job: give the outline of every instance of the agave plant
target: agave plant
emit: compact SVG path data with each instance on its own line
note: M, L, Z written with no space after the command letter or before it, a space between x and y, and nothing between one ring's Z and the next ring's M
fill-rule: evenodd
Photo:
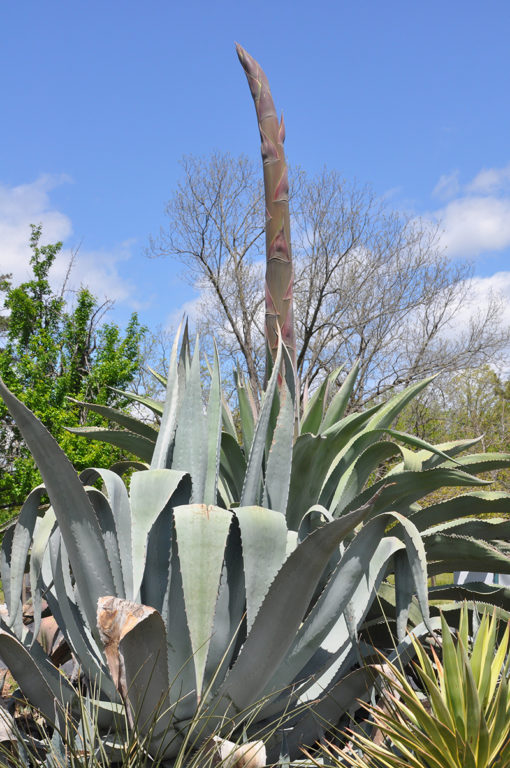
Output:
M351 733L353 749L343 749L334 745L326 746L324 751L330 765L349 765L366 768L383 765L393 768L411 765L417 768L502 768L510 764L510 721L508 717L510 706L509 672L510 660L508 653L509 624L498 642L496 617L485 612L470 644L468 613L465 605L461 613L458 637L453 641L446 619L442 619L442 648L441 659L432 645L431 654L417 641L413 641L418 660L415 669L422 687L419 691L396 665L386 665L386 688L382 697L382 706L366 706L372 722L382 739Z
M285 378L278 392L277 382L285 349L281 344L258 417L241 406L244 441L252 440L247 456L238 442L228 410L222 401L218 359L214 360L207 404L204 408L197 347L191 359L186 339L180 356L174 343L166 399L149 469L134 471L128 491L121 477L111 470L93 469L78 476L42 424L1 384L0 392L33 453L45 482L28 496L16 527L3 538L2 577L10 616L0 635L0 652L27 697L50 717L55 696L63 707L73 705L74 686L56 670L36 640L43 594L84 677L101 691L106 726L122 701L144 733L156 709L161 713L160 727L150 732L153 749L169 758L179 749L198 708L205 715L204 738L216 726L249 723L248 736L259 732L276 719L285 720L290 751L320 735L322 719L336 720L353 705L374 681L358 659L374 655L369 636L382 617L376 608L378 592L395 605L398 631L403 639L409 615L430 629L426 555L443 571L459 559L444 537L458 537L468 555L510 572L508 556L498 542L507 523L485 521L487 544L458 532L472 510L499 509L509 498L482 491L420 510L417 499L442 485L486 485L455 463L462 460L477 471L507 462L509 457L452 459L464 445L433 447L387 426L422 384L360 414L343 415L354 373L329 405L320 392L309 403L294 441L295 390L292 365L284 365ZM28 552L36 624L29 633L22 623L21 586ZM395 454L403 460L376 480L373 471ZM41 514L38 503L46 491L52 506ZM313 716L301 709L313 701ZM502 591L488 599L502 600ZM101 478L102 491L92 485Z
M490 490L490 482L477 476L510 466L510 455L498 453L466 453L478 443L478 438L434 445L390 427L404 408L431 381L427 379L396 394L389 400L356 413L345 414L358 371L355 365L331 399L328 395L341 371L334 371L310 397L306 397L298 423L295 419L296 391L289 364L285 381L279 391L273 376L260 410L241 373L236 375L238 416L235 420L223 396L221 400L222 425L217 496L212 500L225 508L257 503L283 512L289 529L296 532L310 516L331 520L366 503L375 493L374 514L394 510L412 521L423 537L431 576L450 574L463 568L508 573L509 563L506 542L510 529L510 494ZM185 466L173 445L181 443L178 437L180 419L197 435L205 434L203 412L188 405L203 401L196 350L191 362L189 341L186 333L179 358L175 343L167 386L167 404L173 417L162 424L169 440L162 466L177 468ZM158 436L157 430L113 409L87 404L125 429L100 430L88 427L71 430L86 437L114 442L145 461L151 461ZM448 601L458 596L491 601L510 609L507 590L470 583L461 588L452 584L438 588L434 599ZM471 491L431 504L426 497L444 488L460 489L471 487ZM398 590L398 633L401 638L405 633L407 609L402 608L403 591ZM128 397L142 401L163 418L164 404L128 393ZM397 598L392 584L383 585L385 605L396 604ZM397 558L395 567L399 572L406 567L404 558ZM402 572L400 582L412 585L412 580Z
M332 517L323 507L309 508L295 526L296 512L286 515L293 427L292 365L280 395L281 406L262 473L282 354L281 345L253 435L238 506L217 505L224 500L219 487L221 408L218 360L214 365L207 409L202 410L197 351L189 365L187 386L179 400L179 371L174 353L165 407L150 469L134 472L128 492L121 478L110 470L88 470L78 477L52 437L27 409L1 384L0 391L38 463L45 483L28 496L16 527L3 538L2 577L10 616L0 635L0 652L26 696L50 718L55 697L63 707L72 705L75 689L56 669L37 641L43 594L83 675L112 706L124 700L142 729L158 706L162 714L160 727L152 733L153 748L171 757L177 751L196 710L202 706L210 723L250 721L252 731L314 698L341 714L369 684L364 670L346 677L357 657L356 633L396 552L405 552L424 618L428 622L425 553L417 528L399 513L374 514L384 486L359 507ZM29 633L23 624L21 597L25 563L29 551L35 627ZM310 720L295 715L288 737L297 744ZM43 492L49 495L51 506L41 514L39 505ZM92 485L100 477L103 491ZM397 522L389 536L385 530Z

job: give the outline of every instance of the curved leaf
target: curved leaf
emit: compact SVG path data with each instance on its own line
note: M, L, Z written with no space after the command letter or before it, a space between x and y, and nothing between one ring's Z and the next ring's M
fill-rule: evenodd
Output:
M268 431L272 408L275 395L282 357L282 341L279 337L278 349L272 373L265 392L259 416L250 448L246 471L240 503L241 506L250 506L255 504L259 501L262 475L262 465L266 444L266 438Z
M358 431L380 407L375 406L362 413L353 413L331 427L320 435L315 436L308 434L301 435L296 439L293 450L291 478L287 508L287 524L290 529L297 530L303 516L311 506L317 503L324 485L341 451Z
M125 484L116 472L107 469L95 468L89 468L80 474L81 481L86 484L91 484L100 478L104 484L115 523L116 539L121 565L123 582L126 595L131 595L133 590L132 544L131 535L131 509L127 490Z
M179 412L176 430L172 461L172 468L188 472L191 476L193 491L192 501L202 502L207 461L206 442L206 416L204 412L200 374L200 358L199 341L197 337L189 375L179 408Z
M67 400L77 405L84 407L93 412L97 413L106 419L112 421L120 426L155 443L158 436L158 430L136 418L124 412L109 406L81 401L71 397L67 397Z
M185 605L192 648L197 684L197 696L200 701L205 666L210 642L227 538L231 523L232 513L218 507L194 504L174 508L174 520Z
M29 701L40 710L48 722L55 722L55 699L62 708L69 706L76 697L76 693L72 687L51 663L40 646L33 646L30 653L25 646L7 632L0 630L0 655Z
M171 456L177 421L178 389L177 349L182 325L181 321L173 343L169 365L168 374L166 385L166 393L160 428L151 462L151 469L163 469L169 466L168 461Z
M370 512L371 504L315 531L290 555L276 576L256 617L251 630L234 666L227 677L222 692L224 698L231 701L237 710L242 710L256 700L283 659L305 614L323 570L337 546Z
M240 526L246 587L246 597L247 627L249 631L272 582L283 563L286 557L287 533L285 519L281 513L260 507L240 507L234 510Z
M154 442L135 433L124 430L112 430L107 428L97 427L66 427L66 431L86 438L89 440L98 440L115 446L136 456L146 462L150 462L152 458L154 447Z
M133 598L137 599L142 581L147 555L147 539L149 532L160 514L166 506L186 474L185 472L169 469L155 469L136 473L132 476L130 488L131 522Z
M100 528L90 501L73 467L56 442L46 429L24 404L14 397L0 379L0 392L8 409L13 417L27 444L41 473L49 496L73 566L73 572L85 609L90 626L95 626L95 619L97 599L102 595L110 593L114 590L113 578ZM83 558L83 552L87 552L87 558Z
M21 509L13 535L10 556L10 582L9 587L6 591L9 596L8 605L9 614L8 627L15 627L22 619L22 602L23 582L28 554L32 541L42 495L46 493L45 487L41 484L29 494Z
M337 423L344 417L346 408L352 393L353 388L359 371L359 362L358 360L350 371L336 394L327 408L324 418L321 425L321 432L323 432ZM336 379L342 369L340 367L331 378L332 383Z

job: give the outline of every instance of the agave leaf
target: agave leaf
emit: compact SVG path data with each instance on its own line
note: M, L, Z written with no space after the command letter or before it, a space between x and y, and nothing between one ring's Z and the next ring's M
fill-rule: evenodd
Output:
M166 388L167 384L167 378L161 374L151 367L147 366L148 371L162 386Z
M239 444L236 439L226 432L222 432L221 437L221 475L227 484L230 496L232 502L240 499L246 470L246 460L243 452Z
M44 555L46 551L51 534L56 522L55 513L50 506L44 514L42 518L38 518L34 532L31 550L30 561L30 583L32 598L32 603L34 618L33 634L34 642L38 635L40 627L42 608L42 567ZM16 631L17 636L20 637L20 633Z
M406 634L409 611L414 593L414 581L409 559L405 552L401 550L396 552L394 558L395 580L396 621L397 637L399 642L403 640Z
M149 468L149 463L135 460L121 460L116 462L115 462L110 466L110 470L121 478L129 470L143 471Z
M199 340L197 336L188 379L179 408L179 416L175 436L172 464L173 468L189 472L191 476L193 489L192 501L201 502L204 494L204 485L207 462L207 453L205 440L206 430L206 419L202 399L202 390L200 376L200 357Z
M481 582L468 582L464 584L448 584L429 588L429 596L434 605L439 604L443 601L442 610L445 610L445 605L452 601L456 601L455 605L464 600L471 604L497 606L500 608L507 606L510 599L510 588L503 587L498 585L492 585ZM508 618L510 618L510 614L507 613Z
M236 389L239 408L239 416L243 446L245 455L248 456L252 443L257 419L257 412L254 400L250 389L241 373L238 370L235 374Z
M151 410L157 416L161 416L163 412L164 403L160 402L149 397L139 395L135 393L125 391L114 387L110 387L111 390L121 395L125 398L135 402L138 402Z
M287 530L284 517L281 513L260 507L253 506L236 508L235 513L240 525L246 586L247 629L250 631L257 613L267 593L269 587L286 558Z
M154 448L154 442L135 433L124 430L112 430L108 428L98 427L66 427L67 431L73 433L91 440L98 440L115 446L123 450L133 454L146 462L150 462L151 460Z
M500 518L484 519L469 518L458 521L454 520L434 527L433 531L429 531L426 533L444 533L450 535L457 535L480 539L487 541L495 541L493 540L505 541L510 538L510 520Z
M442 524L446 520L458 519L464 517L478 517L482 514L500 515L508 511L510 503L510 494L494 491L478 491L467 493L426 507L412 514L410 518L419 530L423 531L433 526Z
M237 432L231 411L224 394L222 390L221 394L222 404L222 424L223 430L237 441Z
M158 432L155 428L124 412L109 406L81 401L71 397L67 397L67 400L77 405L84 407L93 412L97 413L105 418L130 431L155 443L158 436Z
M186 474L172 495L170 504L162 510L149 531L147 542L147 548L148 556L146 561L140 593L142 603L154 607L161 615L167 627L171 627L173 633L175 617L168 617L168 589L170 574L170 564L174 524L172 507L189 504L191 496L191 478Z
M40 485L29 494L21 509L17 524L14 530L10 552L10 572L9 587L6 591L8 595L8 607L9 615L8 626L13 628L17 635L22 619L22 601L23 581L28 554L32 541L41 499L45 491L44 485Z
M213 697L222 683L232 662L244 640L246 629L246 594L243 555L239 522L234 516L228 536L219 592L216 607L204 677L204 685L207 689L207 694L209 698Z
M306 707L303 714L286 734L288 749L290 758L295 760L301 758L303 751L303 744L312 744L321 740L328 729L328 724L339 720L347 712L351 713L354 708L360 705L359 701L372 687L377 679L377 668L369 665L368 665L349 673L328 690L326 695L311 706Z
M476 438L464 439L437 444L435 447L446 453L451 457L453 457L469 449L480 442L482 438L477 436ZM434 467L441 463L440 458L436 455L430 456L427 451L422 451L418 452L422 459L422 469L426 470Z
M148 749L153 754L169 757L174 755L180 744L171 726L172 715L168 695L170 687L166 658L166 637L163 621L155 609L135 603L112 597L103 597L98 604L98 625L112 677L115 681L123 699L129 703L132 724L136 724L137 731L148 740Z
M380 406L376 406L365 412L351 414L317 437L309 434L300 435L294 443L289 496L287 507L287 524L290 529L297 530L303 516L311 506L315 504L319 498L323 487L340 452L361 427Z
M504 469L510 466L510 453L483 453L481 454L472 454L468 456L461 457L457 460L457 464L463 468L468 472L474 474L491 471ZM443 466L453 466L454 462L450 461Z
M207 412L207 422L206 441L207 445L204 484L202 502L206 504L217 504L217 489L219 473L221 434L221 390L220 367L216 344L214 344L214 363L212 373Z
M380 432L388 435L402 442L406 445L424 450L448 462L448 466L457 467L462 465L462 459L457 461L452 459L450 455L443 450L442 450L440 446L435 446L427 441L413 435L398 430L387 428L379 430L374 430L374 432Z
M151 462L151 469L164 469L170 466L169 461L171 457L177 421L177 411L179 391L177 356L178 344L182 325L181 321L173 343L169 365L167 381L165 382L166 386L166 394L160 428Z
M99 478L103 481L113 515L115 528L116 545L118 549L124 587L126 595L133 595L133 574L131 528L131 509L127 490L124 483L117 473L111 470L98 468L83 470L79 477L84 484L92 484Z
M429 562L438 561L445 572L450 572L460 570L466 570L466 565L471 570L484 571L482 572L510 573L510 558L490 543L464 536L430 533L425 533L423 539Z
M268 431L273 401L275 395L282 357L282 343L280 338L274 367L264 395L258 421L255 428L250 450L240 503L241 506L250 506L258 503L262 476L262 465L266 444L266 438Z
M409 506L429 493L442 487L471 486L484 486L490 483L468 474L460 470L439 467L425 472L412 472L408 471L380 480L356 496L346 507L344 511L349 511L366 502L373 494L382 489L376 504L375 512L381 512L393 508L398 508L404 504Z
M27 444L41 473L71 560L73 564L73 572L85 609L90 626L94 626L97 599L102 595L110 593L114 590L113 578L100 528L87 495L74 469L56 442L37 418L5 387L4 383L0 380L0 392L8 409L13 417ZM87 559L83 558L83 551L88 553Z
M352 392L359 370L359 361L357 361L351 370L328 406L321 425L321 433L334 425L344 417L346 408L351 396ZM341 367L333 373L330 380L333 383L341 371Z
M2 581L5 602L8 607L11 603L10 587L11 575L11 556L12 544L15 528L15 524L11 524L5 531L2 538L0 554L0 562L1 568L0 573Z
M138 597L143 577L147 555L147 549L146 545L149 532L162 511L167 505L186 473L171 469L155 469L133 474L131 479L130 492L132 540L133 588L133 597Z
M125 598L125 589L123 577L123 572L115 522L111 507L106 496L98 489L91 487L87 487L86 490L95 512L101 529L114 581L116 595L121 598Z
M14 637L5 631L0 630L0 655L25 695L41 712L48 722L55 722L55 698L61 708L69 706L77 694L72 687L51 663L40 646L36 643L30 651Z
M272 583L253 624L252 628L234 666L227 677L222 691L225 701L230 700L238 711L243 709L257 699L266 686L270 678L285 656L305 613L326 564L338 545L369 513L371 505L356 511L314 532L289 556Z
M432 632L429 620L429 611L427 577L427 560L425 548L422 538L413 523L400 514L393 512L392 516L398 520L402 529L403 537L406 546L406 550L420 608L425 625L429 627L431 634ZM397 606L399 603L398 592L399 584L397 580L395 584L397 593ZM401 533L399 531L392 531L393 535Z
M65 547L59 538L53 540L56 551L52 560L52 572L61 620L59 625L70 648L80 660L80 666L87 676L92 685L99 686L112 701L118 700L116 689L107 673L107 669L98 647L91 643L74 600L73 587Z
M318 387L309 400L302 416L301 426L300 430L301 434L309 433L314 434L318 434L323 418L329 385L332 377L327 376ZM339 368L335 373L335 379L342 368Z
M186 317L184 324L183 336L179 359L179 367L183 372L185 378L186 380L190 371L191 365L190 340L189 335L189 325L188 320Z
M200 700L205 667L213 623L227 538L231 523L232 513L218 507L193 504L174 508L174 515L176 538L178 549L184 599L192 648L197 685L197 696Z
M369 607L379 580L386 572L388 561L404 544L394 537L384 537L384 531L389 521L382 516L369 521L361 530L346 550L337 568L318 599L298 629L280 666L270 679L270 689L266 689L266 695L273 689L280 690L293 681L304 668L314 668L309 684L313 683L320 668L322 674L326 670L326 666L319 668L319 664L330 666L338 651L344 647L350 637L343 613L345 607L351 600L358 605L358 615L355 620L360 621ZM323 532L336 522L318 530ZM316 653L317 658L314 662L310 661ZM327 650L327 659L323 657Z
M192 718L198 706L196 678L193 659L193 655L185 605L181 570L175 534L171 536L171 556L166 608L163 616L167 629L168 676L171 686L169 694L171 704L174 708L175 717L177 721Z
M384 462L400 452L400 448L394 443L387 441L374 443L364 450L356 457L359 450L359 446L363 446L366 437L370 438L370 435L362 435L360 440L355 440L335 468L334 472L340 479L334 495L329 504L330 513L337 517L364 487L371 474ZM326 499L322 499L323 503L328 503Z
M432 376L410 386L405 389L388 400L371 418L367 424L367 430L386 427L390 427L393 422L411 400L412 400L436 377Z
M287 506L290 482L290 470L292 459L295 415L295 390L289 388L288 383L284 380L281 385L279 392L280 408L266 467L263 497L263 506L284 512ZM293 380L290 385L294 387Z

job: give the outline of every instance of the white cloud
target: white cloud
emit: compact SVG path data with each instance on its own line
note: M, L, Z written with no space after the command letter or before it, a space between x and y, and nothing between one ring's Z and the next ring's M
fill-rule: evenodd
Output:
M510 327L510 271L501 271L487 277L474 277L470 279L468 299L455 315L454 322L457 330L467 326L469 320L477 311L484 312L492 299L500 299L500 309L501 313L499 317L500 329Z
M44 175L30 183L12 187L0 184L0 273L12 273L14 284L27 280L30 276L29 260L31 253L29 248L30 224L42 224L43 230L42 243L50 243L68 240L74 232L70 218L52 206L50 196L51 190L59 185L70 181L69 177ZM82 246L78 250L68 284L69 290L76 290L83 284L90 288L100 301L107 297L119 302L131 299L133 287L119 272L120 265L131 257L130 250L131 243L127 242L108 250L88 250ZM57 257L50 273L50 278L54 289L59 290L64 282L72 253L64 247Z
M466 187L467 191L471 193L494 193L498 191L510 188L510 163L502 168L494 168L484 169L478 173L472 181Z
M457 170L449 174L445 174L441 176L432 193L433 196L444 200L449 199L458 194L460 190L459 175L459 171Z
M440 222L443 233L443 241L451 256L476 256L485 252L500 251L510 246L510 198L498 198L493 196L483 197L468 196L453 201L440 211L436 212L436 217Z
M441 176L432 194L448 201L444 207L427 216L438 222L442 231L442 241L451 257L476 257L483 254L501 251L510 246L510 164L502 168L483 169L468 184L460 185L458 171Z

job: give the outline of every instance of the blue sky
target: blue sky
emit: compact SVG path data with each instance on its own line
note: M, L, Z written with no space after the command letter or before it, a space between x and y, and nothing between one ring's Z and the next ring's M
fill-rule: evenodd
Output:
M63 239L68 250L81 244L73 279L117 301L113 317L123 323L134 308L147 325L166 324L194 294L180 278L181 266L169 260L148 260L143 254L149 238L164 223L163 208L179 180L179 158L184 154L206 154L216 149L259 159L259 145L253 104L233 46L236 39L260 62L269 77L276 106L284 111L287 131L286 151L290 162L314 172L325 164L351 179L370 184L396 208L441 222L444 243L453 257L474 259L480 300L491 288L510 298L510 7L508 0L439 0L278 1L188 0L186 5L168 0L25 0L0 7L0 91L3 105L0 138L0 271L11 270L18 280L27 275L29 222L43 222L48 240ZM53 275L57 284L65 270L65 256Z

